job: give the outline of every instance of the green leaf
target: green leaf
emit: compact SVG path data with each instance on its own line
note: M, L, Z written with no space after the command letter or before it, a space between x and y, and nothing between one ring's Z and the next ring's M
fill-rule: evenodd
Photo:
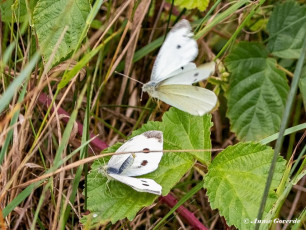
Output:
M283 58L299 58L301 52L303 39L305 39L306 33L306 5L301 6L295 1L288 1L281 4L277 5L273 11L268 23L267 29L270 34L270 38L268 43L268 47L271 52L276 56Z
M203 116L194 116L175 108L171 108L169 111L164 114L162 122L149 122L140 129L135 132L135 133L139 134L146 131L156 129L163 131L164 137L164 149L176 149L180 150L185 149L211 149L210 130L213 124L211 121L211 115L207 114ZM211 161L211 154L209 150L204 152L190 152L190 154L199 161L204 164L209 165Z
M305 110L306 108L306 66L304 66L302 70L302 74L300 78L299 84L299 88L301 92L303 100Z
M281 119L289 89L287 81L284 73L276 68L276 62L273 58L268 58L268 52L262 45L255 43L242 42L235 46L228 56L225 63L231 75L229 81L229 90L227 95L228 103L228 110L227 114L231 123L231 130L236 133L237 137L241 140L253 141L262 139L277 132L280 126Z
M204 188L206 188L210 203L213 209L219 209L220 215L224 216L229 226L233 225L239 229L254 229L254 222L258 213L259 208L269 170L273 155L273 148L255 143L240 143L234 146L230 146L220 153L216 157L208 168L208 173L205 178ZM265 215L270 211L277 198L275 190L279 184L285 169L286 160L279 156L276 167L265 211ZM249 223L243 222L247 219Z
M88 176L88 208L92 214L83 218L81 222L92 221L95 223L104 223L110 221L113 223L121 219L127 218L131 221L140 209L153 203L157 196L149 193L141 193L134 190L128 186L113 180L107 183L107 178L101 173L104 163L104 159L93 163L91 172ZM164 149L211 149L210 134L210 129L212 125L211 119L211 115L206 115L202 117L190 115L172 107L168 112L165 113L162 122L149 122L133 133L131 137L142 133L149 130L159 130L163 131L164 143ZM211 156L209 151L204 152L164 153L158 169L151 173L140 176L143 178L149 178L153 179L162 186L162 194L166 196L172 188L194 164L195 158L202 162L209 164ZM107 152L114 152L118 148L120 144L108 148Z
M197 8L201 11L204 11L208 6L210 1L208 0L175 0L174 3L176 5L184 8L191 9Z
M68 26L68 29L65 34L63 39L55 53L55 56L52 63L56 63L65 57L74 50L77 45L83 30L86 24L86 19L89 13L91 8L88 0L63 0L59 1L39 0L34 10L33 19L39 42L42 47L42 53L47 61L54 50L54 49L65 27Z

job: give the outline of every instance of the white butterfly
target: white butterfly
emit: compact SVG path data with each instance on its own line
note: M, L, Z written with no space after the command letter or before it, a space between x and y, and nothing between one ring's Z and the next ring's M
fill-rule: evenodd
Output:
M217 102L217 96L211 91L200 87L192 86L192 84L208 78L215 70L215 65L213 62L202 65L197 68L195 64L190 61L194 60L198 53L198 47L196 42L192 37L191 26L187 20L180 20L171 30L167 36L159 52L153 68L150 81L143 86L143 91L148 92L151 96L159 99L181 110L189 113L193 115L197 115L201 116L210 111L214 108Z
M157 195L161 195L162 187L153 180L144 178L136 178L132 177L146 174L155 171L158 167L158 166L163 154L163 133L160 131L148 131L132 138L123 144L116 152L130 152L127 154L113 155L109 161L106 167L106 173L109 177L127 185L140 192L145 192L152 193ZM138 151L142 151L142 153L133 153ZM152 151L161 151L159 152L150 152Z

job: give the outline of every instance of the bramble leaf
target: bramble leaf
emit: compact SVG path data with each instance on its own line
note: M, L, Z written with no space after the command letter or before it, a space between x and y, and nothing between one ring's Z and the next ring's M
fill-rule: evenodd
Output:
M288 59L293 58L298 59L301 53L302 43L306 36L306 5L301 6L295 1L287 1L283 3L278 5L277 5L273 11L268 23L267 29L270 34L270 38L268 43L268 47L272 54L279 57Z
M55 53L55 56L52 62L53 64L58 62L64 58L76 48L82 32L85 26L86 20L91 8L89 1L77 0L65 0L57 1L39 0L34 10L33 17L35 27L40 45L42 49L43 55L47 61L54 50L54 49L61 35L66 27L68 28L65 34L63 39Z
M208 173L205 178L204 186L207 190L207 194L212 208L220 210L220 215L224 216L229 226L233 225L239 229L254 229L254 223L257 216L265 186L270 166L273 156L273 148L256 143L238 143L240 144L228 147L217 155L217 156L212 162L208 169ZM269 212L277 198L275 190L279 184L285 169L286 160L279 156L276 166L273 179L265 209L265 215Z
M262 45L255 43L242 42L236 45L226 60L226 66L231 74L229 82L229 90L227 95L228 101L228 110L227 114L231 123L231 130L236 133L237 137L241 140L246 141L255 141L264 138L277 132L279 128L289 88L285 74L276 67L276 62L273 58L268 58L268 52Z

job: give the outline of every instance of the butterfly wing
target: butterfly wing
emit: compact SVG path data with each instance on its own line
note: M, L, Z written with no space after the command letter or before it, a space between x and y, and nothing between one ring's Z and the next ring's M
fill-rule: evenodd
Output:
M187 64L186 65L181 67L165 77L165 79L169 78L173 76L175 76L179 74L193 70L195 70L197 68L195 63L191 62Z
M162 189L161 185L160 185L153 180L152 179L142 178L135 178L122 175L114 174L108 174L110 177L133 188L135 190L139 192L146 192L158 195L161 195Z
M121 173L128 167L132 164L134 159L132 155L131 153L127 154L113 155L107 164L107 172L110 173L115 173L119 174ZM117 149L116 153L123 152L129 152L125 149L129 146L124 143L121 147ZM135 149L134 151L136 151Z
M163 153L161 152L154 152L150 153L150 151L163 150L163 135L161 131L157 131L148 131L141 134L130 139L121 146L116 152L128 152L131 154L124 154L116 155L112 156L107 165L107 169L108 173L112 173L119 174L127 176L134 176L143 175L153 171L157 169ZM143 153L133 153L138 151L143 151Z
M192 84L206 79L213 74L215 70L215 66L214 62L209 62L211 63L206 63L202 65L197 68L188 70L168 78L160 83L160 85L168 85L175 84L186 85L190 85Z
M181 110L189 113L193 115L201 116L210 111L216 106L217 100L217 96L211 91L201 87L186 85L162 85L157 87L155 93L154 92L155 97Z
M151 77L151 81L158 82L163 80L167 78L171 73L171 76L174 71L178 71L182 67L187 65L194 60L198 53L198 47L196 41L192 38L193 34L191 31L191 26L187 20L181 20L171 29L166 38L159 52L153 67Z
M138 138L136 146L139 142L141 144L143 148L140 150L144 150L143 153L135 153L134 158L132 165L123 172L122 175L131 176L137 176L146 174L155 171L158 167L163 154L162 149L163 151L163 135L161 131L147 131L141 135L140 134L141 138ZM161 152L156 152L154 151L161 150L159 151ZM153 151L155 152L151 152L149 151Z

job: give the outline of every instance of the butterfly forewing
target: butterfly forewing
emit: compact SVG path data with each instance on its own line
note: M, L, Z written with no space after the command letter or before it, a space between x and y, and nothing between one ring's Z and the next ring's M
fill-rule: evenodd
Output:
M181 74L185 72L187 72L193 70L197 68L195 64L196 63L189 62L191 63L186 64L188 65L182 66L175 71L170 74L164 78L167 80L169 78L173 77L173 76Z
M196 41L192 37L191 26L187 20L181 20L171 29L166 38L159 52L154 65L151 76L151 81L157 82L166 79L169 75L183 67L187 65L194 60L198 53L198 47Z
M138 140L140 143L141 150L145 150L144 153L136 153L134 159L133 164L123 172L124 175L131 176L135 176L142 175L155 171L158 167L158 166L163 154L162 152L163 148L163 139L162 132L160 131L148 131L139 136L141 138L137 138L137 143L136 141L135 145L138 145ZM155 152L158 151L160 152Z

